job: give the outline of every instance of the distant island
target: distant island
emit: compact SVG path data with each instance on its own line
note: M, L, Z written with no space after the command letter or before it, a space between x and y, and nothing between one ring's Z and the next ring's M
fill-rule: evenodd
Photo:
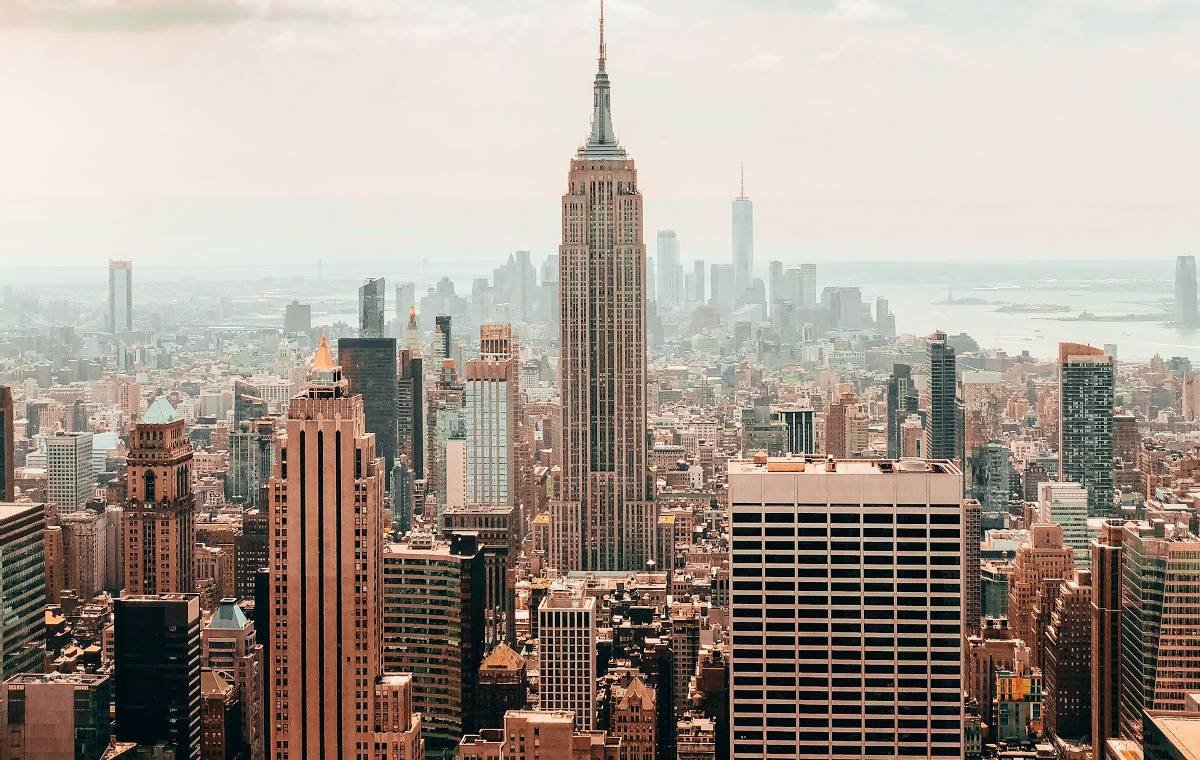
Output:
M1000 313L1017 314L1031 314L1054 313L1070 312L1072 307L1056 304L1025 304L1012 303L998 307L995 311Z

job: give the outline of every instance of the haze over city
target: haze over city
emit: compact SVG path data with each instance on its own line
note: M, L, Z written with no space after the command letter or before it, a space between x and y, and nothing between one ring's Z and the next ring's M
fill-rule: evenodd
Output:
M579 144L584 130L573 115L589 103L577 83L588 76L592 3L579 1L251 0L13 0L0 6L0 66L16 75L0 80L0 98L12 116L0 124L6 179L0 186L0 254L9 263L75 265L132 255L145 265L266 263L311 266L316 258L382 262L432 256L452 266L517 248L552 254L556 245L561 148ZM1200 203L1195 125L1200 119L1200 6L1171 0L1034 0L1008 3L884 0L616 1L610 8L619 138L640 156L648 228L678 229L686 255L709 259L729 246L722 210L737 188L740 162L756 205L759 258L834 260L1165 259L1187 252Z

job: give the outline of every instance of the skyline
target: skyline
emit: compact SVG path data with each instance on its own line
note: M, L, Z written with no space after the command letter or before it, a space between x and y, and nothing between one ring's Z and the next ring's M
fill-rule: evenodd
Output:
M0 85L0 97L28 105L24 118L0 126L3 142L27 147L10 160L12 182L0 191L0 256L75 265L129 256L150 267L202 254L210 263L310 261L319 258L468 261L514 249L530 249L538 259L555 248L559 157L586 136L568 115L588 106L582 91L591 63L576 52L590 43L595 3L528 0L497 9L482 3L357 2L335 6L315 0L274 3L227 0L101 4L22 1L0 10L0 61L31 73ZM686 3L610 3L609 22L620 42L611 53L618 138L640 156L649 230L676 229L683 259L729 257L728 203L738 194L738 164L747 164L747 195L757 204L755 262L839 259L1164 258L1192 252L1187 223L1200 209L1192 184L1200 159L1192 140L1200 57L1187 43L1200 27L1200 9L1168 1L1028 2L1017 8L964 9L942 2L816 1L796 10L771 2ZM471 226L453 225L465 209Z

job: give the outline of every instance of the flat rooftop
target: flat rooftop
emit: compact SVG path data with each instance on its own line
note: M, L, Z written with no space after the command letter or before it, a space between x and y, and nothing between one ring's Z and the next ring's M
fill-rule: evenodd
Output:
M778 473L802 475L833 475L842 474L865 475L918 474L942 474L961 475L960 470L948 460L899 459L841 459L829 460L818 457L768 457L765 461L752 459L731 460L728 466L730 475ZM832 462L833 470L828 469Z

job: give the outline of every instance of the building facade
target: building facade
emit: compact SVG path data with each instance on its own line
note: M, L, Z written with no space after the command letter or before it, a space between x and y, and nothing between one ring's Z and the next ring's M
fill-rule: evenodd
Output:
M1114 452L1113 411L1115 384L1113 358L1100 349L1075 343L1061 343L1059 347L1059 447L1060 457L1059 480L1078 483L1088 490L1088 516L1099 517L1115 516L1112 462Z

